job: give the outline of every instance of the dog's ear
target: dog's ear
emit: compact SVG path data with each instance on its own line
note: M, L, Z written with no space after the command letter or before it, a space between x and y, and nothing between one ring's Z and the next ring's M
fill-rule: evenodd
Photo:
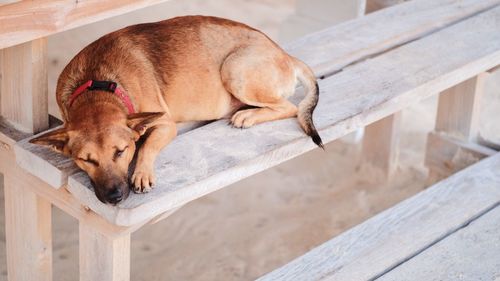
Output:
M64 148L68 142L69 138L67 132L65 128L60 128L49 132L30 140L29 142L35 144L48 146L52 148L54 150L60 153L64 153Z
M141 136L152 126L154 122L165 114L164 112L144 112L142 113L136 113L128 115L127 122L128 127L135 131Z

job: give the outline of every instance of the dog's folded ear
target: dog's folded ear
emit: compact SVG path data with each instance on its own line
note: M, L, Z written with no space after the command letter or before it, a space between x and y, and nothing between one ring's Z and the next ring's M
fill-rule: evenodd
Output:
M128 115L127 122L128 127L129 127L140 134L142 136L147 130L149 128L154 125L154 122L165 114L165 112L144 112L142 113L136 113Z
M65 147L68 142L69 138L67 132L65 128L60 128L49 132L30 140L29 142L35 144L47 146L51 147L54 150L58 152L63 153Z

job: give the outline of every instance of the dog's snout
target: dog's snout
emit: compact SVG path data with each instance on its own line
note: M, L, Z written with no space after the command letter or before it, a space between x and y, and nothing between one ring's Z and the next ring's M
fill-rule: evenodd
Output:
M109 191L106 195L106 198L109 203L116 204L120 202L123 198L123 194L121 188L119 187L115 187Z

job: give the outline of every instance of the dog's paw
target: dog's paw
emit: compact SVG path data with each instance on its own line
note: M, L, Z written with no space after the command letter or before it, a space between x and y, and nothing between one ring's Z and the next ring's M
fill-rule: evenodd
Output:
M248 109L246 110L241 110L235 113L232 117L230 122L234 127L239 128L248 128L256 124L255 113L255 109Z
M153 186L155 182L155 177L153 169L136 169L133 174L131 180L131 182L133 186L133 191L136 193L146 193L152 190Z

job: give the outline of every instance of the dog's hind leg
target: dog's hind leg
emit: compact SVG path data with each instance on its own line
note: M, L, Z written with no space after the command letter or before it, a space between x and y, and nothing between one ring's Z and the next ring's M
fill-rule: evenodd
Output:
M293 68L289 61L288 56L277 49L262 48L256 47L248 47L246 48L237 50L227 57L221 68L221 75L224 86L228 92L244 104L257 107L256 108L241 110L234 114L231 119L233 126L240 128L247 128L263 122L295 117L297 113L297 107L286 99L289 96L294 93L296 80Z

